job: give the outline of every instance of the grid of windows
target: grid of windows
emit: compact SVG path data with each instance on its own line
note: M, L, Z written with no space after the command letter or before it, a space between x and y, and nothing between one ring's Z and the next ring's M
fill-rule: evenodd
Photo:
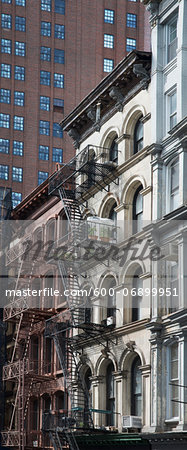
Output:
M9 154L10 145L10 141L8 139L4 139L0 138L0 153L4 153Z
M0 101L1 103L5 103L10 104L11 102L11 91L8 89L3 89L3 87L0 91Z
M26 6L26 0L16 0L16 5L21 6Z
M64 14L65 14L65 0L55 0L55 13Z
M45 181L48 177L48 172L40 171L38 171L38 185L39 185Z
M126 19L126 23L127 27L136 28L137 24L137 18L136 14L127 13Z
M24 17L16 16L15 19L15 27L16 31L21 31L25 32L26 30L26 19Z
M49 47L42 46L40 49L40 59L43 60L47 61L51 61L51 48Z
M49 111L50 109L50 97L44 96L40 96L40 109L43 110Z
M26 52L26 44L23 42L15 41L15 55L20 56L25 56Z
M114 22L114 10L106 9L104 11L104 22L107 23L113 24Z
M65 29L64 25L56 24L55 25L55 38L62 39L66 38L65 37Z
M25 79L25 68L22 66L15 66L14 78L17 80L24 81Z
M10 128L10 115L8 114L0 113L0 127L5 128Z
M7 165L0 165L0 179L7 180L8 180L9 176L9 166Z
M12 181L22 182L23 180L23 169L19 167L14 167L13 165L12 170Z
M62 163L63 161L63 150L55 147L54 146L53 151L52 158L53 162L57 162Z
M136 49L136 39L128 38L126 38L126 51L129 52L135 49Z
M59 108L63 109L64 107L64 101L63 99L55 98L53 100L53 107L55 111L55 108L59 109Z
M107 48L114 48L114 36L110 34L104 34L104 47Z
M10 64L6 64L2 63L1 66L1 77L7 78L11 78L11 66Z
M55 73L54 74L54 87L60 88L64 88L64 76L63 74Z
M24 106L25 98L25 94L24 92L16 91L14 93L14 105L23 106Z
M13 192L12 193L12 205L14 209L22 200L22 195L21 193Z
M18 141L14 140L13 143L13 154L19 156L23 156L24 144L22 141Z
M40 120L39 125L39 130L40 134L46 135L50 135L50 122L48 121L44 121Z
M2 38L1 41L1 52L4 53L11 54L12 50L12 42L11 40Z
M51 81L50 76L51 76L50 72L46 71L40 71L40 84L45 85L46 85L50 86Z
M1 27L4 28L11 29L12 27L12 16L8 14L1 14Z
M54 62L57 63L64 64L64 50L58 49L54 49Z
M51 11L51 0L41 0L41 10L50 11Z
M15 115L14 117L14 121L13 126L14 130L16 130L23 131L24 129L24 117Z
M55 137L62 138L63 136L63 132L61 126L60 127L59 123L55 123L57 122L53 123L53 136Z
M39 148L39 159L42 160L49 160L49 148L48 146L40 145Z
M50 22L46 22L42 21L41 24L41 35L46 36L51 36L51 24Z
M104 58L104 63L103 68L104 72L109 72L113 69L114 65L114 60L112 59Z

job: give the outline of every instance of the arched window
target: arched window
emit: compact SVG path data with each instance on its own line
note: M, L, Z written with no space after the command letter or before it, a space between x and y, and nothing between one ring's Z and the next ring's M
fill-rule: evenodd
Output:
M39 426L39 404L38 399L34 398L32 398L30 404L30 410L31 416L30 414L31 420L31 430L35 430L34 431L38 430Z
M55 407L56 411L63 410L67 409L66 408L66 401L64 393L65 392L59 391L57 393L56 391L55 402Z
M171 164L169 172L170 193L170 211L172 211L177 208L178 208L179 204L179 158L178 158Z
M141 120L141 118L139 118L135 126L134 133L134 154L135 154L141 150L142 150L143 146L143 124Z
M52 221L51 219L47 225L47 241L54 241L55 239L55 221L53 218Z
M44 373L48 373L52 372L53 368L52 367L52 339L50 337L46 337L45 339L44 337L44 344L43 348L44 352Z
M141 231L142 227L143 209L143 198L140 192L143 188L141 184L137 190L136 190L133 201L133 233L137 233L137 232Z
M31 358L33 366L33 369L35 373L38 373L39 367L39 340L38 336L32 336L31 339Z
M87 397L85 401L85 409L91 408L92 404L91 391L91 381L90 377L92 376L91 369L88 367L85 374L85 382L87 393Z
M116 141L117 137L118 137L117 134L116 134L112 141L111 145L110 146L109 156L109 160L116 163L118 162L118 145Z
M45 308L49 309L53 307L53 300L54 302L53 295L54 277L53 273L49 272L50 273L45 274L45 284L44 288L48 290L44 291L45 293L44 298L43 296L44 308Z
M114 277L110 278L109 279L106 290L108 291L107 294L107 317L115 317L116 313L116 296L115 291L114 289L116 285L116 281Z
M141 361L138 355L133 362L131 370L131 413L132 415L141 417L142 415L142 376L140 368L141 364Z
M107 425L110 426L114 426L115 422L114 418L115 406L115 400L114 381L114 376L113 374L114 370L114 366L111 360L108 366L107 365L106 376L106 407L107 411L111 411L109 412L111 413L107 414Z
M136 321L140 319L141 317L141 310L142 304L141 306L142 298L142 297L140 289L144 288L143 287L143 283L141 278L140 277L141 273L141 269L139 268L138 268L135 273L133 277L133 286L132 286L136 295L134 296L132 296L132 321Z

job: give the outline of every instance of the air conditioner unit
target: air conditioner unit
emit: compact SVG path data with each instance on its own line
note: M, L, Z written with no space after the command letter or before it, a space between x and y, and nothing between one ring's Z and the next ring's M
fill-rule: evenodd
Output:
M107 327L108 326L115 325L115 317L111 316L109 317L107 317L106 322Z
M139 429L142 428L142 421L141 417L135 416L122 416L122 428L135 428Z

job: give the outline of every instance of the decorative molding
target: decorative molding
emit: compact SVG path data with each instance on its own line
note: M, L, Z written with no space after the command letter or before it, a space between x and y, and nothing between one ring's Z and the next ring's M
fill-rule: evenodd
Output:
M147 114L141 118L140 119L140 120L143 124L147 122L147 121L151 119L151 113L149 113Z
M116 139L115 140L116 143L118 144L124 140L125 139L130 139L131 136L128 134L124 134L120 136Z
M148 194L152 191L152 186L147 186L146 188L141 190L140 193L143 197L144 196Z

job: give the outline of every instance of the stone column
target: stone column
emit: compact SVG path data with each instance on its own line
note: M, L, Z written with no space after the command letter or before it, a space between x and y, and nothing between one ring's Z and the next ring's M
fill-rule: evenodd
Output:
M91 376L90 379L92 383L92 408L94 409L103 410L101 409L106 409L106 394L105 381L105 377L103 376ZM101 414L96 412L93 412L93 419L94 425L96 428L100 427L105 424L105 419L104 415Z
M127 375L127 371L118 371L114 373L115 385L115 397L116 401L115 408L115 412L117 413L115 419L115 425L119 432L123 431L122 430L122 423L123 407L123 403L125 399L124 396L124 382L126 379Z
M145 366L141 366L140 369L142 373L142 378L143 398L143 408L142 423L143 427L142 431L145 432L149 431L150 429L150 403L150 384L151 366L149 365L143 365Z
M159 324L152 324L152 327L150 326L152 333L151 340L150 338L151 344L151 416L150 431L154 432L161 431L162 427L162 350L161 341L160 337L160 333L161 327L159 327Z

